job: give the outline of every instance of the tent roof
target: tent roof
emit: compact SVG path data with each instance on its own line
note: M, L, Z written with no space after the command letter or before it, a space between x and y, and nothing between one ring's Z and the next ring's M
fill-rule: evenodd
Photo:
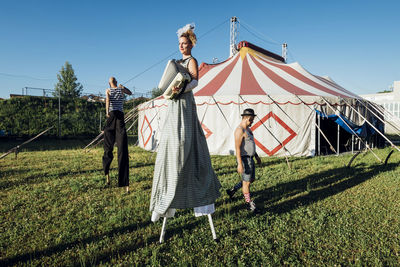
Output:
M199 81L198 85L194 90L195 96L230 95L294 95L323 96L354 97L358 98L358 96L345 89L330 79L311 74L306 70L297 62L289 64L280 61L279 56L262 49L247 42L246 41L237 54L223 62L216 64L208 64L203 62L200 66L199 71Z

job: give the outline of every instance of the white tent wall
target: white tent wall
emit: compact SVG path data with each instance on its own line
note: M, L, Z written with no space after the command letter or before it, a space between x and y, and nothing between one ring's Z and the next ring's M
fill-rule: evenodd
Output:
M240 122L242 111L247 108L253 108L257 115L252 127L257 143L257 151L260 156L311 156L315 154L315 115L313 101L310 109L294 97L276 97L275 104L268 96L223 96L213 97L205 96L196 98L198 117L202 125L210 153L216 155L233 155L235 150L233 132ZM139 108L139 146L147 150L155 151L160 138L167 109L166 105L169 100L157 99L142 104Z
M246 107L254 109L257 116L252 126L257 145L257 153L261 156L314 156L316 151L316 135L318 131L316 127L316 114L313 109L319 110L329 115L339 112L358 125L364 123L364 119L355 112L347 105L351 103L355 109L369 119L371 118L371 113L367 111L365 107L357 103L355 99L349 98L345 100L337 97L301 96L277 96L271 97L264 95L252 95L238 96L199 96L195 97L197 106L198 118L202 125L210 153L214 155L233 155L235 150L233 132L242 119L240 115ZM147 150L156 151L161 136L169 101L162 98L158 98L139 105L139 146ZM325 104L325 99L329 104Z
M138 127L138 146L147 150L152 151L156 150L160 139L161 132L165 119L168 107L167 104L167 100L162 98L158 98L141 104L138 108L139 112Z

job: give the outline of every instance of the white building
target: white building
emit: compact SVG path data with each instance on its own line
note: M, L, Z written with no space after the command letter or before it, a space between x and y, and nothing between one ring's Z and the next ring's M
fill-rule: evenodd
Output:
M393 86L393 92L382 93L370 94L360 95L364 98L368 100L378 104L385 108L392 116L388 114L385 115L385 120L397 125L400 125L400 81L394 81ZM399 131L387 123L385 125L385 132L390 134L399 133Z

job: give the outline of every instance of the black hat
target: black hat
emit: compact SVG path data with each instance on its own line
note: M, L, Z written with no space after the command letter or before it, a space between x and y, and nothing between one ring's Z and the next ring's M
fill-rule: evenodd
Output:
M254 110L250 108L246 109L245 109L241 115L242 116L256 116L256 114L254 114Z

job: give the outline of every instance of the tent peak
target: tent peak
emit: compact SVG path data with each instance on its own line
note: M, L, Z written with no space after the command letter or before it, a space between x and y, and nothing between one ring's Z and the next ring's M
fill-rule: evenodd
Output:
M247 41L243 41L239 42L238 46L239 52L242 47L247 47L256 51L270 58L280 62L285 63L285 59L283 57L276 54L265 49L255 45Z

